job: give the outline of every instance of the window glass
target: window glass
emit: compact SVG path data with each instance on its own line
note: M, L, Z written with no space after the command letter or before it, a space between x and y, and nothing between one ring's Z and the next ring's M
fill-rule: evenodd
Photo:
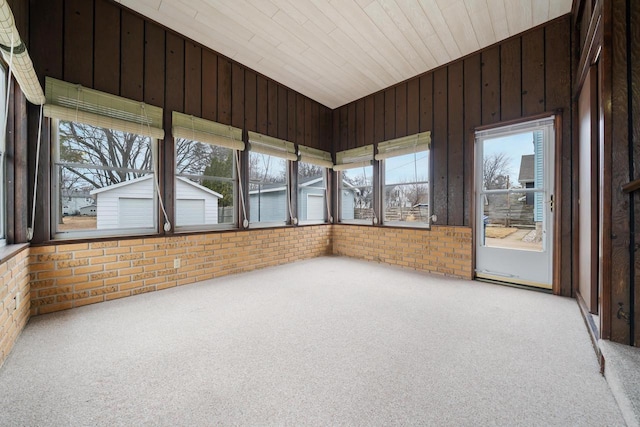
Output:
M249 151L249 187L250 223L286 223L288 216L288 175L287 160L273 155Z
M90 125L61 120L55 122L55 152L52 211L53 228L57 237L70 237L92 235L113 235L140 232L152 232L157 229L156 200L153 166L155 161L153 140L149 137Z
M352 169L347 169L340 172L339 184L340 190L339 194L340 212L340 217L341 221L352 222L369 222L374 218L373 203L373 166L366 166Z
M423 226L428 224L430 215L429 198L429 150L415 153L402 155L388 158L383 161L384 169L383 201L384 223L389 224L413 226Z
M298 162L298 219L302 222L325 222L327 214L326 197L326 168L308 163L302 162Z
M232 226L236 224L235 203L237 186L235 169L235 153L232 149L185 139L176 139L176 214L175 221L177 227L204 228L211 228L220 225Z

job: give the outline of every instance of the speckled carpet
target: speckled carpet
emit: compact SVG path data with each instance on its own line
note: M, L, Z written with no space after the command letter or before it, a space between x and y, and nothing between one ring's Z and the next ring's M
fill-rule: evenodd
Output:
M214 280L120 300L32 318L0 372L0 426L225 425L463 425L600 426L625 425L599 367L575 300L490 284L444 278L346 258L326 257Z

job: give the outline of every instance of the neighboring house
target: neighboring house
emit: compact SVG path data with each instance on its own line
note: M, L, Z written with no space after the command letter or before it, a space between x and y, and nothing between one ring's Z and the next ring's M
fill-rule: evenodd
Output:
M259 189L250 190L249 194L250 212L250 218L252 222L284 222L287 217L287 187L280 184L262 184ZM299 221L324 221L327 215L326 211L325 192L323 179L319 177L309 179L299 183L298 198L300 208L297 214ZM354 219L354 190L342 188L352 197L344 197L342 205L342 219ZM352 187L346 182L345 186Z
M66 216L81 215L81 208L95 204L95 200L89 191L77 190L62 190L61 194L62 214Z
M142 177L94 190L91 194L97 196L97 229L124 228L145 228L154 226L155 199L153 175ZM223 196L209 189L179 176L176 180L176 226L211 224L218 224L218 202Z
M541 131L535 131L533 135L534 154L526 155L522 155L518 180L523 188L538 188L542 187L543 173L543 135ZM533 194L526 194L525 200L527 205L534 205L534 222L541 222L543 215L543 193L535 193Z
M523 155L521 159L519 175L518 180L522 188L534 188L535 183L534 176L534 155L533 154L529 155ZM527 206L528 205L532 205L534 202L534 195L530 193L525 196Z
M97 206L93 204L82 207L79 211L79 214L83 216L96 216L97 214Z

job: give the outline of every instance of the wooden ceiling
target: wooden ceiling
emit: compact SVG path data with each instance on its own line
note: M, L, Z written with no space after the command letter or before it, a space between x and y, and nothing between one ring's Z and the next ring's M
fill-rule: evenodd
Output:
M331 108L335 108L434 68L570 12L572 0L116 0L125 6L178 32Z

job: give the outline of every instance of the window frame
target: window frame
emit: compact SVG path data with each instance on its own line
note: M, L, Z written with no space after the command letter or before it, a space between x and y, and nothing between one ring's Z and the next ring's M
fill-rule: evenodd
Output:
M430 229L432 224L433 207L432 184L432 155L431 148L427 147L425 150L421 150L411 154L416 156L422 153L428 153L428 160L427 158L428 167L426 181L418 181L393 185L416 185L427 184L428 203L427 222L392 221L386 221L386 164L388 159L378 160L379 164L379 173L380 215L381 213L380 225L390 227L414 228L423 229ZM397 157L392 155L390 158Z
M363 166L351 169L345 169L348 170L371 168L371 185L366 187L371 187L372 197L370 210L371 208L373 215L372 219L355 219L355 211L354 212L354 219L345 219L342 217L343 209L342 193L343 189L343 175L345 170L337 171L337 177L336 182L337 192L336 194L338 223L356 225L375 225L377 217L375 202L376 203L375 169L373 162L371 165ZM366 171L365 173L365 179L366 177ZM355 210L355 204L353 209Z
M243 202L239 199L239 192L238 161L239 155L238 150L218 145L187 138L174 138L174 184L176 187L174 194L174 228L177 233L182 232L212 231L219 230L230 230L239 228L238 212L239 204ZM178 225L177 211L178 207L177 188L177 182L179 177L185 178L191 180L191 178L200 178L204 181L217 182L232 182L233 188L233 221L230 223ZM211 177L203 175L179 174L177 170L177 157L175 153L177 149L177 139L183 139L193 143L198 143L231 150L232 160L232 178L228 179L221 177Z
M247 155L248 164L247 165L247 186L248 190L246 195L247 199L249 228L261 228L278 227L291 225L292 221L289 204L293 202L291 199L291 185L292 161L274 154L267 154L249 149ZM252 183L250 178L251 176L251 154L269 155L272 158L278 159L285 162L285 178L286 182L283 184L285 187L285 219L282 221L256 221L252 218L251 197L251 187Z
M7 199L9 191L8 185L7 174L8 161L7 158L7 126L3 125L4 131L0 138L2 138L0 145L0 248L7 245L7 238L8 230L7 226L8 214L8 209L9 203ZM0 64L0 108L2 108L2 115L0 115L0 119L4 123L8 123L8 117L4 117L7 98L9 97L9 89L6 84L7 80L7 71L3 64Z
M321 195L323 199L323 220L315 220L301 219L301 211L302 206L300 194L302 186L300 184L299 167L301 163L312 165L310 162L298 161L297 164L298 168L297 175L297 183L296 200L298 221L300 225L312 225L327 224L329 221L329 215L327 211L328 195L328 181L329 172L326 167L322 167L322 178L324 185L322 188L323 191ZM308 215L308 199L311 194L306 194L307 217Z
M62 231L58 230L59 213L62 212L60 202L61 194L59 168L65 165L60 159L60 122L65 121L53 117L50 121L51 133L51 146L52 160L50 169L51 189L51 205L50 219L51 235L54 240L90 239L106 237L122 237L157 234L159 229L159 205L156 187L159 177L155 175L158 170L159 156L159 140L148 135L152 158L152 170L139 170L151 175L153 182L152 200L153 220L153 227L116 228L88 230L78 230ZM87 164L86 169L92 169L93 165ZM100 167L108 169L112 168Z

